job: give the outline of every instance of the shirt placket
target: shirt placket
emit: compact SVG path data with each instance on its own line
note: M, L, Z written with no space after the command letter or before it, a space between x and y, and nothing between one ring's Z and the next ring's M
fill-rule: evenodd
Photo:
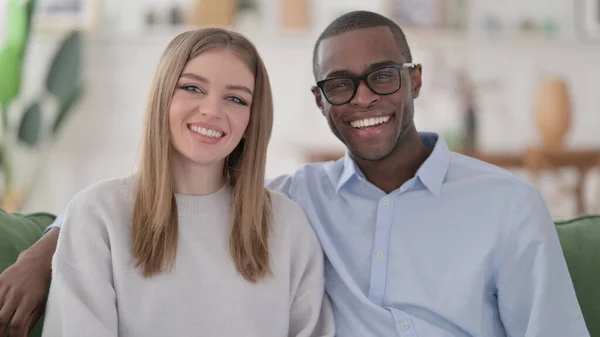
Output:
M371 301L379 306L382 306L386 287L387 275L388 251L391 228L393 218L394 200L393 196L387 195L379 200L377 209L377 213L374 242L371 260L371 265L370 284L368 296Z
M371 266L370 284L368 297L374 303L379 306L384 306L384 298L386 287L389 256L389 249L391 230L393 221L394 207L396 206L399 195L411 187L407 185L397 193L387 195L378 201L375 236L371 261ZM399 310L391 309L395 327L400 337L417 337L412 318L406 313Z

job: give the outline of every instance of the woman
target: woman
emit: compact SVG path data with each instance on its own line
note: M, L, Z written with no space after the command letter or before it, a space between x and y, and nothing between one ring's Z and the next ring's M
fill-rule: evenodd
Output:
M76 195L67 208L53 264L53 274L44 326L43 336L153 337L220 336L333 336L333 323L330 305L324 293L323 254L316 237L300 208L282 195L264 189L264 179L267 148L273 117L271 90L265 67L254 46L241 35L221 29L205 29L181 34L169 44L161 59L152 85L143 142L144 147L139 169L131 176L99 182Z

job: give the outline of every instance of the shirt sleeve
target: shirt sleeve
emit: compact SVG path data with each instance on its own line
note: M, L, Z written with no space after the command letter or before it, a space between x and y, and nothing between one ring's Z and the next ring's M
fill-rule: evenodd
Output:
M61 228L64 220L64 213L59 213L61 214L58 214L54 221L44 230L44 235L52 229L55 228Z
M110 255L110 248L107 228L102 218L94 207L94 203L83 195L78 195L71 202L67 208L52 265L52 278L46 310L42 337L52 337L56 336L69 337L83 336L96 337L118 337L118 325L116 301L116 294L112 284L112 267Z
M279 192L285 195L289 198L293 200L292 193L292 176L288 174L284 174L286 175L281 175L277 177L269 179L266 179L265 183L265 187L268 189Z
M298 205L295 210L289 212L290 217L297 221L294 227L302 229L302 233L297 236L296 257L292 268L296 269L295 275L299 275L299 283L292 300L290 314L289 337L333 337L335 334L333 314L330 300L325 291L324 264L324 254L319 242L308 221Z
M529 188L525 196L516 201L516 207L513 212L499 263L496 276L497 297L500 315L508 336L521 337L584 337L589 335L574 289L552 217L542 197L537 189Z

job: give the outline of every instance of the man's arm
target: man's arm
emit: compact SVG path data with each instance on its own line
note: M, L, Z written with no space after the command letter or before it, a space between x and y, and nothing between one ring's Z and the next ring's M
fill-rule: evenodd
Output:
M51 272L51 260L56 249L59 232L59 228L51 228L44 236L28 249L22 252L15 263L4 271L0 276L0 337L6 331L10 321L10 337L26 337L40 317L47 297Z
M518 337L585 337L589 335L573 286L554 223L542 197L536 189L531 188L515 202L516 206L511 215L511 220L506 229L508 234L504 237L504 249L500 252L496 277L497 294L500 316L508 335Z
M270 179L265 179L265 187L272 190L279 192L285 195L289 198L293 200L292 193L292 175L287 174L285 175L281 175L277 177Z

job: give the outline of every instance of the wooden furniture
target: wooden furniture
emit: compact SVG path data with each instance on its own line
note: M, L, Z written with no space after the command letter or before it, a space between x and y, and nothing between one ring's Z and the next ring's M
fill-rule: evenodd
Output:
M459 152L464 154L492 164L498 166L506 168L516 168L523 167L523 155L512 153L489 153L469 150L459 151ZM307 162L322 162L336 160L344 156L344 152L338 151L312 151L307 154Z
M530 174L533 183L537 185L540 172L556 172L562 169L571 168L577 170L577 180L574 187L570 188L566 187L567 191L574 194L576 201L576 208L578 215L582 215L586 213L585 200L583 188L589 172L594 166L600 166L600 149L572 150L547 150L539 148L529 148L524 152L523 159L524 159L523 166Z
M563 169L571 168L577 171L577 180L574 187L566 187L564 192L569 192L574 195L576 202L576 210L577 214L581 215L586 213L586 205L583 187L590 170L595 167L600 167L600 148L592 149L548 150L540 148L531 147L520 153L498 153L473 150L462 150L458 152L494 165L507 169L521 169L526 171L532 182L537 185L540 177L542 173L550 172L555 173ZM309 162L321 162L325 161L336 160L344 156L344 153L340 151L313 151L308 154L307 158Z

